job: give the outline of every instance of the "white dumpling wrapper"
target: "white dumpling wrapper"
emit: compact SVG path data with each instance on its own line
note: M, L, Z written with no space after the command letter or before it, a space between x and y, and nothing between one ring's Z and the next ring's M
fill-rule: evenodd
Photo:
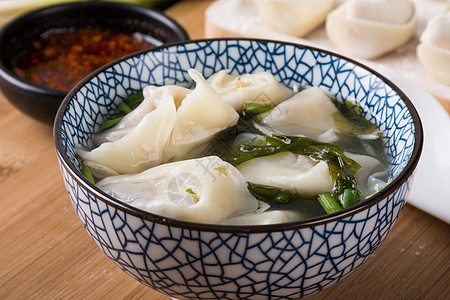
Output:
M272 186L286 189L296 194L306 197L311 197L322 193L331 191L333 187L334 183L331 177L327 163L323 161L316 162L311 160L309 157L288 152L283 152L272 155L255 158L245 162L237 166L238 169L246 179L248 181L257 184Z
M407 42L415 33L417 21L415 6L411 0L380 1L358 0L353 0L345 2L337 8L328 14L326 22L326 32L329 39L342 50L345 54L367 59L373 59L389 52L399 47ZM407 20L401 23L397 23L398 20Z
M235 167L215 156L208 156L203 158L181 161L160 165L138 174L108 177L98 182L97 187L113 197L138 208L155 214L186 221L215 224L223 220L242 214L253 212L258 208L258 200L248 191L246 180Z
M160 100L169 96L173 99L176 109L180 106L182 101L186 96L188 94L192 92L191 90L180 86L172 85L158 86L150 85L143 88L143 93L144 99L140 105L131 112L124 116L122 120L112 128L95 136L94 140L97 145L102 143L115 141L126 135L129 131L139 124L144 117L151 112L156 109L157 105Z
M164 156L164 148L171 135L176 119L176 108L172 97L168 95L164 95L156 104L156 108L142 118L136 126L128 130L126 134L117 140L103 143L90 151L79 149L78 154L84 161L94 163L89 166L99 166L103 165L113 170L118 173L134 173L142 171L149 167L162 163ZM103 167L99 167L96 171L100 172Z
M214 137L216 133L236 124L239 118L239 114L212 89L198 71L192 69L187 72L196 83L196 87L192 90L178 86L171 85L163 86L148 86L143 89L144 100L137 108L125 116L116 126L102 134L96 140L104 141L97 147L90 151L81 150L77 152L84 161L100 178L114 174L136 173L184 155L195 147L203 144Z
M260 18L262 22L276 31L293 36L302 37L309 33L325 21L327 14L335 7L335 0L260 0Z
M376 186L370 182L370 176L374 174L381 165L381 162L377 159L371 156L360 154L345 152L345 155L350 158L357 162L361 166L356 172L354 176L358 184L358 187L362 193L362 197L366 197L378 191L378 185Z
M409 21L414 12L414 7L409 0L348 0L352 3L348 7L348 16L354 18L369 20L392 24L403 24Z
M311 217L310 215L306 213L299 210L285 209L281 210L274 210L258 212L258 211L252 213L241 215L224 220L219 223L222 225L233 225L231 226L242 225L246 226L249 225L264 225L284 223L288 222L301 221Z
M219 223L225 225L264 225L282 223L291 222L292 219L288 212L279 210L275 210L273 211L269 211L258 213L252 213L239 216L224 220Z
M235 75L229 75L226 70L221 70L208 78L208 82L213 89L228 103L237 111L241 111L244 104L248 103L263 104L268 104L275 105L288 98L293 94L293 91L278 82L273 75L267 72L263 72L251 74Z
M445 84L450 85L450 11L447 11L447 13L437 16L429 20L423 33L420 38L420 43L417 48L417 57L426 70L432 74L436 79Z
M309 87L276 106L271 112L262 119L262 124L282 134L294 136L302 135L311 138L320 140L320 136L328 133L329 130L335 131L337 130L334 124L333 114L339 111L327 95L319 87ZM329 139L327 142L331 142Z
M190 69L188 73L195 82L196 86L191 94L187 94L177 111L177 117L169 143L166 149L166 158L171 159L175 157L182 157L192 149L203 144L213 138L219 132L227 128L236 125L239 119L239 114L220 96L210 86L200 73L194 69Z

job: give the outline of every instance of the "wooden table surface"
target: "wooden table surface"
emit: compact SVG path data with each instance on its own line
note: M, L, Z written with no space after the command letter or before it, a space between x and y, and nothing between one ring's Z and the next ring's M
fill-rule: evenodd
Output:
M0 92L0 292L0 299L161 299L168 300L168 297L137 282L119 269L96 247L83 228L71 205L60 174L53 142L51 126L42 124L24 115L8 103ZM407 204L390 235L368 261L342 281L326 290L311 296L307 299L450 299L450 226L443 222ZM192 38L201 38L203 34L203 13L210 1L193 0L180 2L167 10L167 14L179 21L187 30Z

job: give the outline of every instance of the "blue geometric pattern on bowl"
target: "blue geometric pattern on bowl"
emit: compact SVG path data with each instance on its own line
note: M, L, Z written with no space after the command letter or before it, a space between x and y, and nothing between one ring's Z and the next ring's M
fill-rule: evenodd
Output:
M174 45L135 55L108 67L79 86L70 93L60 109L55 126L55 136L62 175L73 206L84 227L98 247L125 272L146 285L179 299L295 299L321 290L339 281L368 259L387 236L402 210L411 182L411 164L410 159L419 147L415 138L416 129L409 107L398 93L379 76L360 66L341 57L302 46L255 40L225 40L207 40ZM235 74L268 71L288 87L296 84L318 86L329 92L339 100L350 99L363 107L364 113L386 133L388 155L391 163L390 178L396 185L375 201L363 203L337 216L330 216L323 221L316 220L293 224L282 224L266 228L233 227L193 224L144 213L112 199L86 182L80 174L76 153L76 146L89 147L91 137L100 127L103 120L108 118L123 98L140 90L147 85L179 84L189 82L188 68L195 68L207 77L224 68Z

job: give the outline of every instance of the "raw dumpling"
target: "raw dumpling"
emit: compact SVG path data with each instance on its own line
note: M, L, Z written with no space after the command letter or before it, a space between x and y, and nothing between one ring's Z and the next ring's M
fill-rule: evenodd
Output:
M332 133L336 130L333 119L333 114L339 111L336 107L325 93L317 87L310 87L296 94L292 97L276 106L269 114L262 119L262 124L284 135L298 135L299 133L309 138L317 139L326 142L330 142L337 137Z
M136 173L184 155L195 147L199 146L214 137L216 133L237 123L239 116L236 111L219 96L207 83L200 73L192 69L187 72L197 84L193 91L185 88L173 86L152 86L144 88L144 101L114 127L101 135L101 140L105 141L92 151L79 150L78 154L92 170L96 174L102 177L114 174Z
M348 8L348 16L354 18L362 19L391 24L403 24L408 22L414 13L414 7L410 1L400 0L350 0L351 4Z
M327 163L323 161L316 162L311 160L309 157L288 152L283 152L272 155L255 158L238 165L237 167L247 181L257 184L272 186L286 189L296 194L306 197L312 197L322 193L330 191L333 187L334 183L330 175Z
M420 43L417 48L417 56L422 65L438 80L445 84L450 85L450 11L445 12L447 13L435 17L428 21L427 25L420 39Z
M245 179L235 167L215 156L206 157L164 164L147 170L138 174L107 177L96 184L101 190L116 198L140 209L164 216L187 221L216 224L223 220L239 215L256 211L258 207L258 200L248 191Z
M290 35L299 37L303 37L325 21L326 16L335 7L335 0L260 0L260 18L262 22L276 31Z
M346 54L368 59L375 58L391 51L399 47L408 41L415 33L417 19L414 5L411 0L349 0L334 10L327 16L326 25L326 31L329 39L337 45Z
M198 71L192 69L187 72L196 83L196 87L189 95L188 93L177 111L177 115L171 138L166 150L166 158L171 159L177 157L183 156L195 147L200 146L211 139L219 132L237 123L239 119L238 113L214 91Z
M277 81L273 75L267 72L262 72L253 74L235 75L229 75L226 70L222 70L208 78L208 82L215 91L228 103L237 111L241 111L243 106L245 103L268 104L275 105L288 98L294 93L292 91Z

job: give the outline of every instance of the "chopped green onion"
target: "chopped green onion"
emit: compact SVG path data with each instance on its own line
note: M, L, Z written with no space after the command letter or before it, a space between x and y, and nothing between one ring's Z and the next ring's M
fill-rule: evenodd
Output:
M142 91L135 94L133 94L127 97L121 102L118 105L118 107L125 115L131 112L141 103L144 98L143 96L143 92ZM110 128L114 126L119 122L121 121L124 116L124 115L112 119L108 120L107 120L102 123L102 130L105 130Z
M143 91L141 91L139 92L131 95L125 98L123 101L124 102L129 106L133 108L139 104L144 100Z
M227 174L227 170L225 165L221 165L223 166L220 166L216 168L213 169L216 170L222 174L226 176L228 176Z
M281 194L277 195L274 199L274 201L284 204L289 202L290 201L290 197L288 195L284 194Z
M92 174L91 170L86 166L84 166L81 170L82 174L85 176L87 180L93 184L95 184L95 181Z
M102 130L105 130L110 128L116 125L119 121L123 119L124 116L120 116L122 117L113 118L115 119L105 120L102 124Z
M128 105L128 104L123 101L118 104L118 108L126 114L130 113L132 110Z
M329 214L342 210L338 203L332 195L328 192L325 193L320 195L319 194L318 200L328 215Z
M243 112L250 114L256 114L263 113L268 111L273 107L269 104L261 104L249 103L245 103L243 106Z
M186 189L186 192L192 195L192 200L193 198L194 203L198 203L199 202L199 198L195 192L190 188Z
M358 192L355 190L349 189L345 189L343 193L340 196L339 194L339 199L340 203L343 208L347 208L359 202Z

